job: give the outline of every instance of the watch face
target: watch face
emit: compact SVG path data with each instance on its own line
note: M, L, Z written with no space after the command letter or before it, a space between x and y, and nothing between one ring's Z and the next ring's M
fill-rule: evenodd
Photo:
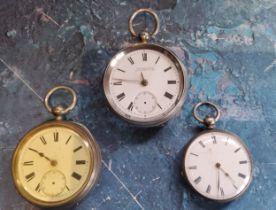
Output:
M21 195L31 202L38 205L45 206L56 206L71 202L78 200L79 196L94 182L99 171L99 165L100 155L97 146L89 143L90 140L86 138L85 130L78 125L74 125L66 123L64 125L52 123L53 124L40 126L30 131L20 142L15 152L13 162L13 175L16 186Z
M141 44L124 49L113 57L106 70L104 77L104 91L110 105L115 112L125 119L135 124L142 125L150 125L159 124L168 120L183 105L185 93L186 79L185 69L180 62L171 52L164 48L157 45L147 44Z
M196 191L205 197L213 200L222 201L229 201L238 197L246 190L250 183L252 178L252 162L250 154L246 147L236 135L222 131L215 130L206 132L196 137L188 146L184 155L183 170L187 180Z

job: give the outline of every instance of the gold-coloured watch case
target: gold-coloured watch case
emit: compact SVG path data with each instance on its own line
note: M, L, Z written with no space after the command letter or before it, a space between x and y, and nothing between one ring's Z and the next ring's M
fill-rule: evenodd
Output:
M45 207L55 207L67 205L71 205L81 200L95 185L100 174L101 168L101 154L100 149L94 137L84 125L77 123L69 121L59 120L52 120L41 124L33 128L26 133L20 141L17 146L13 155L12 164L12 173L14 182L17 190L21 196L31 203L38 206ZM61 127L69 129L79 134L83 141L85 141L85 144L90 153L91 160L91 166L85 182L81 188L75 193L66 199L54 202L50 202L37 199L25 190L23 182L20 179L18 175L18 168L20 161L18 158L24 146L36 133L48 128L57 128Z

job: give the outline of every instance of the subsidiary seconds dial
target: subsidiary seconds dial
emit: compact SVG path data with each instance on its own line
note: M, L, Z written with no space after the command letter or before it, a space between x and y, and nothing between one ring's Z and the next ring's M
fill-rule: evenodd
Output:
M186 81L185 83L186 76L184 68L172 52L160 46L151 44L140 44L125 49L114 56L106 70L104 77L104 91L110 106L119 116L132 123L142 126L152 126L160 124L167 121L179 111L184 101Z

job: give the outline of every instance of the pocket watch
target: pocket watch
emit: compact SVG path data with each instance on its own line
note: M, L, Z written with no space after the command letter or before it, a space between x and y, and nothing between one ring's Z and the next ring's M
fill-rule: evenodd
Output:
M26 200L36 205L44 207L53 207L72 204L84 197L95 184L100 173L101 163L101 153L94 137L84 125L75 122L63 120L63 116L69 112L75 107L77 99L75 91L69 87L63 86L57 86L49 91L45 98L44 103L47 110L56 116L56 119L43 123L32 129L26 133L17 146L13 155L12 168L13 179L17 190ZM49 104L50 97L57 91L65 91L71 94L72 98L72 103L66 108L60 105L53 107Z
M186 70L181 62L173 52L166 48L156 44L148 43L150 37L155 36L159 30L159 19L156 13L149 9L143 8L135 11L131 16L129 20L129 30L132 35L141 39L141 43L135 44L121 50L111 59L105 71L103 79L103 84L104 92L108 102L109 106L115 113L125 120L136 125L146 127L156 126L164 123L179 113L184 102L187 89L187 81ZM147 13L154 17L155 23L154 31L150 33L145 31L141 32L139 35L134 31L133 22L136 16L141 13Z
M252 177L253 164L250 152L246 146L238 136L228 131L217 129L215 127L215 122L220 118L220 112L218 108L215 104L208 102L200 102L194 107L193 112L194 117L201 123L205 125L208 129L200 133L191 139L189 144L185 148L184 156L182 164L182 173L193 189L204 197L213 200L221 202L227 202L235 199L241 196L247 189L251 183ZM216 114L213 118L207 115L203 120L198 113L198 108L204 105L210 106L216 110Z

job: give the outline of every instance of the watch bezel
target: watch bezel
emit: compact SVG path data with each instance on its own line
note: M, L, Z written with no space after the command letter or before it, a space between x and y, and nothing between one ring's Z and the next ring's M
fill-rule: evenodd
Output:
M121 50L112 57L106 68L104 72L103 79L103 86L105 97L111 110L121 118L130 123L137 126L146 127L152 127L160 125L166 122L175 116L180 112L185 100L187 93L188 80L187 75L187 71L185 67L175 54L170 50L164 47L157 44L142 43L138 43L130 46ZM119 57L123 55L127 54L136 50L140 50L141 49L155 50L164 54L170 58L181 73L181 91L178 95L175 106L171 108L166 112L161 115L154 117L144 119L137 117L131 117L120 109L115 103L111 95L110 87L109 86L111 73L113 69L111 65L115 63L118 58Z
M13 154L12 163L12 173L13 179L16 189L21 196L31 203L37 206L44 207L56 207L60 206L71 205L79 201L94 187L97 182L101 169L101 154L100 149L94 137L87 128L83 125L79 123L75 123L70 121L56 120L52 120L41 124L29 130L22 138L17 145L15 150ZM69 197L65 199L58 201L51 202L38 199L32 195L24 189L24 185L20 179L18 175L19 165L19 154L22 150L27 141L31 139L33 135L42 130L52 127L58 127L56 126L68 128L79 134L82 138L82 140L86 142L87 148L90 152L90 156L93 160L93 161L86 179L83 185L79 190Z
M221 203L226 203L232 201L241 197L248 189L251 184L253 177L253 162L252 155L250 151L247 146L237 134L225 130L214 128L212 129L205 130L196 135L191 138L184 148L183 156L181 165L181 169L182 175L186 181L192 189L203 197L210 200ZM208 197L203 194L199 191L193 186L188 178L188 177L185 165L185 160L188 153L187 152L193 142L199 137L208 133L212 133L214 132L221 133L233 136L245 149L248 154L249 159L251 167L249 180L245 188L236 195L230 198L226 199L217 199Z

